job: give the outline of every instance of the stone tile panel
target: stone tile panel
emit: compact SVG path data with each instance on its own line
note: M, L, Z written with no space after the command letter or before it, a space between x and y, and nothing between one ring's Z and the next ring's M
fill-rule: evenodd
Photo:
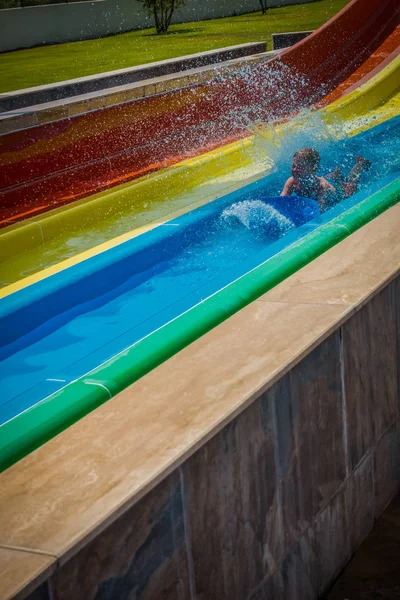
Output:
M137 600L153 600L158 597L167 600L188 600L190 596L189 573L186 549L181 489L179 476L176 472L170 476L61 567L53 576L53 600L125 600L129 598Z
M328 595L326 600L342 600L346 598L350 600L397 600L400 596L400 580L399 575L400 553L400 497L399 494L377 521L373 530L358 550L350 563L343 572Z
M344 383L346 399L346 413L350 470L354 469L366 452L392 423L396 419L398 411L396 322L393 286L388 286L342 326Z
M399 488L400 482L400 460L399 433L400 425L396 421L391 428L379 441L374 452L374 473L375 495L375 516L378 518L395 495Z
M398 276L392 285L394 290L395 306L396 320L397 342L397 381L398 403L398 413L400 416L400 277Z
M279 476L282 481L282 499L285 529L288 547L296 542L310 524L313 518L327 503L346 477L344 443L342 432L342 407L339 334L335 333L318 347L268 392L275 404L278 452Z
M346 512L346 517L349 529L350 541L350 550L352 554L356 551L359 546L373 528L375 513L374 486L373 475L373 457L371 452L351 476L346 484L345 494Z
M227 600L247 598L255 588L276 566L282 555L281 541L283 536L279 506L279 491L276 484L275 462L271 408L268 398L257 401L191 457L182 468L185 494L185 508L190 525L196 596L197 600Z
M52 600L52 598L49 587L49 582L45 582L37 588L30 594L26 597L26 600Z
M308 533L308 538L313 549L313 554L316 558L317 563L316 576L316 581L318 597L323 594L350 558L351 554L349 527L347 520L345 496L345 485L331 500L324 510L315 519Z
M249 600L285 600L286 596L285 595L284 582L281 573L277 571L260 584L256 590L252 594Z
M299 542L289 554L283 563L281 571L283 581L284 595L284 600L314 600L317 596L318 566L318 558L313 547L312 540L307 532L302 537Z

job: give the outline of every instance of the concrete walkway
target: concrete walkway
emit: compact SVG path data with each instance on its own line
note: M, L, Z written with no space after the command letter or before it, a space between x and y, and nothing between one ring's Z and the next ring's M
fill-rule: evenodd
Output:
M342 573L330 593L326 596L325 600L400 600L400 495L398 495L377 521L373 530L357 551L353 559Z

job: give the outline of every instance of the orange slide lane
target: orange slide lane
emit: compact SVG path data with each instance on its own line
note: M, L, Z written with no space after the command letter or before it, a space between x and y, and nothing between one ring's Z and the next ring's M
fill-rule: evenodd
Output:
M340 95L383 62L398 40L397 33L399 0L353 0L335 18L302 42L282 53L281 57L261 66L253 67L250 72L146 98L18 132L0 136L0 164L2 171L0 198L0 220L3 225L47 210L166 166L248 135L248 126L252 121L281 119L299 108L319 101L343 84Z
M352 92L356 88L365 83L393 60L400 52L400 26L399 24L389 36L381 45L359 68L355 70L353 74L342 83L332 92L326 96L318 104L318 108L332 103L341 97Z

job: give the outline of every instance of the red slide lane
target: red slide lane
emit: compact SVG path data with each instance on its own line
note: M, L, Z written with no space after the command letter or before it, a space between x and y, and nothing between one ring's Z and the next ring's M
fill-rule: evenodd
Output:
M383 43L369 58L344 81L329 94L316 104L317 108L330 104L345 95L350 93L376 75L391 62L396 58L400 51L400 25L398 25L388 38Z
M348 79L351 74L359 73L359 79L366 78L366 69L360 68L364 62L374 69L377 64L371 58L380 46L391 39L399 22L399 0L352 0L348 6L319 30L269 63L249 69L246 73L181 90L173 91L18 132L0 137L0 164L2 173L0 199L0 221L5 225L21 218L26 218L123 181L131 179L246 135L249 124L255 120L280 119L301 107L320 101Z

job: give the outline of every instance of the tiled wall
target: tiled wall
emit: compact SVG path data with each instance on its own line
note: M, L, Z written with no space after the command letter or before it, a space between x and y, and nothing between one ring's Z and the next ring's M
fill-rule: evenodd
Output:
M400 283L398 279L378 294L280 380L148 494L77 554L63 563L37 597L58 600L187 600L305 600L318 598L372 528L374 521L397 491L399 484L399 399Z

